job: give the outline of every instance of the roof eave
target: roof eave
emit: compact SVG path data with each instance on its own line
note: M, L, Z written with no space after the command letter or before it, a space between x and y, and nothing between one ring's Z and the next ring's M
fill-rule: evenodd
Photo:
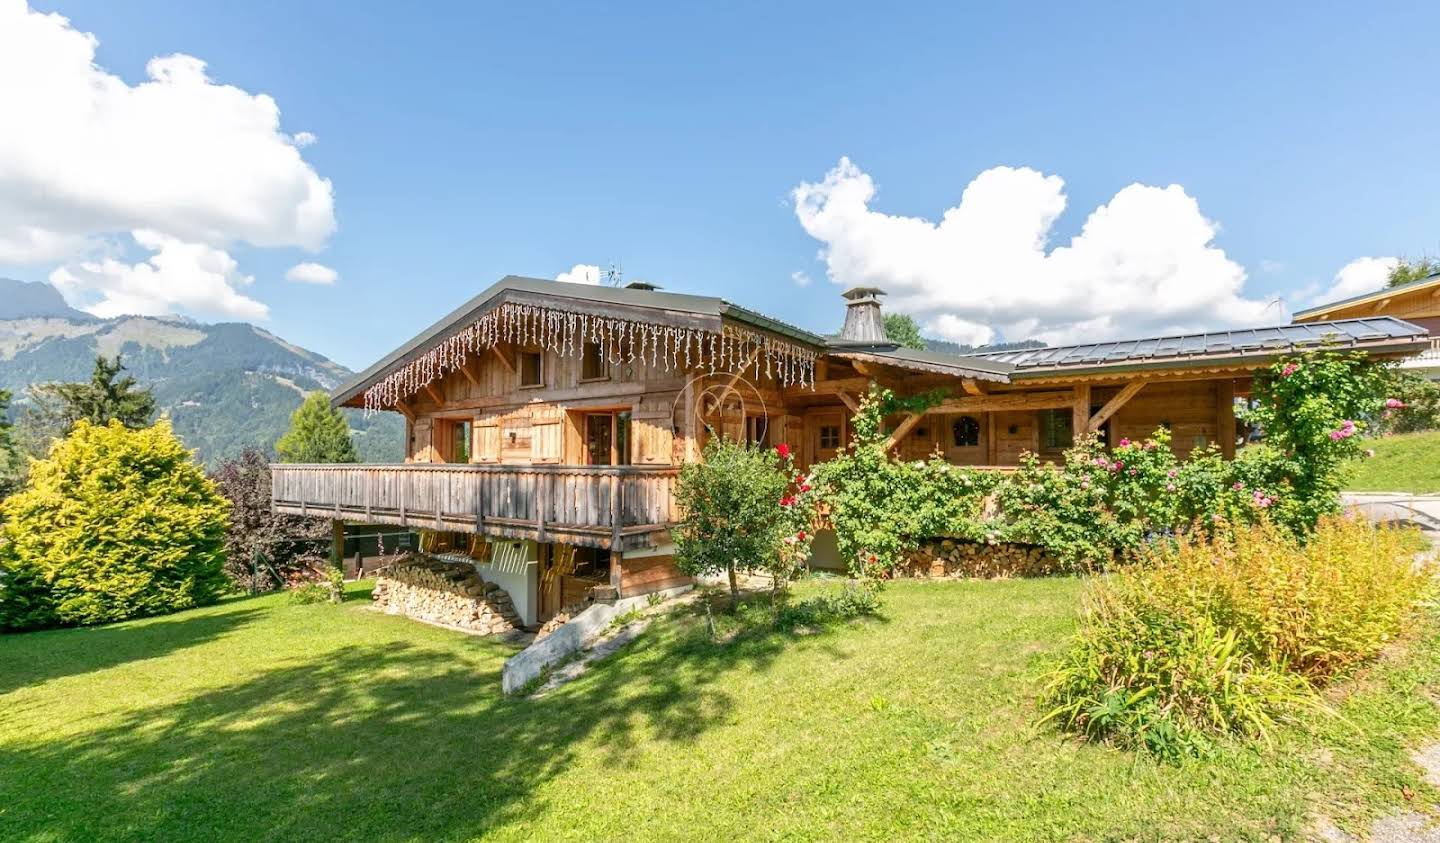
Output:
M1353 350L1366 351L1378 356L1402 357L1417 353L1429 347L1429 337L1415 337L1401 340L1390 339L1382 341L1303 346L1296 348L1243 351L1211 356L1199 355L1150 361L1125 361L1109 364L1095 364L1044 366L1018 369L1011 374L1012 381L1054 379L1058 377L1157 371L1238 367L1257 369L1280 358L1303 353L1328 350Z

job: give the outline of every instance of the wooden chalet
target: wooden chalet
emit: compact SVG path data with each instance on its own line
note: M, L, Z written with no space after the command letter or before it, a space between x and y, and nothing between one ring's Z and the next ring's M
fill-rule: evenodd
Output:
M1309 323L1342 319L1363 319L1381 316L1393 316L1424 328L1430 336L1429 345L1419 353L1402 361L1401 368L1412 369L1432 380L1440 380L1440 272L1422 279L1333 302L1324 304L1296 313L1293 318L1296 323Z
M1429 347L1427 330L1392 317L1309 322L1278 327L967 355L902 349L884 337L879 289L848 290L843 328L834 336L819 336L720 299L663 292L647 284L613 288L510 276L489 288L332 393L334 405L400 413L407 419L405 465L273 465L273 506L279 512L431 530L430 549L470 556L486 578L506 588L525 623L538 623L601 586L627 597L688 583L674 567L668 527L676 517L673 493L680 464L698 459L707 436L724 435L770 445L787 442L805 467L829 458L845 445L860 397L874 380L904 396L943 388L950 396L929 410L892 419L891 443L899 457L920 459L937 452L956 465L1006 468L1028 451L1056 459L1079 432L1097 432L1109 442L1143 437L1166 425L1179 453L1215 441L1230 456L1237 446L1234 399L1247 395L1253 373L1280 356L1328 342L1381 357L1404 357ZM817 565L832 560L834 544L822 535L816 545Z

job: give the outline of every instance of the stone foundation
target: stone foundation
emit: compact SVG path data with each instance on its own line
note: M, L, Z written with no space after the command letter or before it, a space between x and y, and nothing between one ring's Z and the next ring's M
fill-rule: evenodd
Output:
M379 571L373 595L375 606L388 614L402 615L431 623L460 628L482 634L499 634L521 628L522 624L509 595L496 584L484 581L472 564L410 555Z
M910 554L902 568L903 574L914 577L999 578L1045 576L1063 571L1057 560L1041 548L1029 545L1004 543L992 544L943 539L927 542Z

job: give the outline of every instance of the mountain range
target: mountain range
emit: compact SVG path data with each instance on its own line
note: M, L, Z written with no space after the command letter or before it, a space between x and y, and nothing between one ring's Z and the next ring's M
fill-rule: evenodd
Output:
M249 445L270 452L307 392L331 389L353 374L349 369L248 323L202 323L183 318L131 316L101 318L73 309L50 284L0 279L0 389L10 389L16 400L11 414L22 408L26 387L39 382L88 380L96 356L120 354L128 372L153 391L162 414L170 418L177 434L208 466L236 454ZM399 462L403 443L403 419L386 412L366 419L359 411L345 410L362 462Z

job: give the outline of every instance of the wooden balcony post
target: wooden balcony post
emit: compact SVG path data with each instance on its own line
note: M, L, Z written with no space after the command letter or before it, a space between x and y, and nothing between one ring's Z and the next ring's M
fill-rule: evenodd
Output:
M544 543L547 538L545 512L548 505L549 491L544 472L535 474L537 484L536 499L536 523L539 542Z
M623 487L623 480L618 471L611 476L610 516L611 520L611 550L617 552L621 550L621 516L623 509L620 504Z

